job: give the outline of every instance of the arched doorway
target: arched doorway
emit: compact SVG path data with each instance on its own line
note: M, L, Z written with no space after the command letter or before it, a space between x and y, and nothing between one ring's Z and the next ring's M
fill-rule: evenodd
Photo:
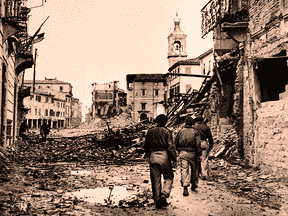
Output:
M142 113L140 116L140 121L146 120L147 118L147 114L146 113Z

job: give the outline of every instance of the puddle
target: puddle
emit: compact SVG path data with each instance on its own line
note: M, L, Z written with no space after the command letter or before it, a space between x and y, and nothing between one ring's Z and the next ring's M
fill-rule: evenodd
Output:
M108 198L111 190L107 187L103 187L105 188L87 189L82 189L79 191L73 192L69 194L73 196L78 198L76 199L82 200L85 202L90 202L88 203L96 204L107 205ZM134 191L130 189L129 192L126 187L122 186L115 186L111 193L110 198L111 204L114 205L118 205L120 200L126 199L131 197L135 197L136 195Z

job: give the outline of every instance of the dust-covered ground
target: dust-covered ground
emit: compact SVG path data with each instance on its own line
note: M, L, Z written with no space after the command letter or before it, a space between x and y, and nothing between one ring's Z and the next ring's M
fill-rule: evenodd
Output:
M97 143L102 135L109 135L106 125L97 120L89 122L90 127L85 126L73 129L57 130L52 130L46 142L40 141L37 133L33 132L31 140L23 142L17 142L14 149L9 156L2 155L0 162L0 215L177 215L213 216L220 215L283 215L288 215L287 193L288 180L284 178L277 178L269 173L262 173L258 170L243 166L236 160L229 164L224 158L211 158L209 164L211 171L211 178L207 181L200 180L197 191L189 191L189 197L183 197L180 182L180 166L175 171L175 176L172 193L168 201L169 205L162 209L156 209L152 197L149 169L149 165L142 148L143 132L151 126L143 125L134 126L124 117L117 117L111 126L114 131L118 129L118 125L127 123L126 128L121 128L121 139L126 141L118 145L112 145L106 146L107 143ZM216 153L221 145L215 147Z
M71 162L67 163L63 162L56 163L18 164L11 165L6 178L1 180L0 187L0 211L1 215L198 215L285 215L285 207L283 206L279 209L275 209L266 206L262 206L256 202L243 196L238 196L233 193L222 183L213 180L207 181L200 180L199 187L195 192L189 191L190 195L187 197L182 196L182 189L180 185L180 169L175 170L175 176L174 187L168 200L169 206L160 210L155 208L152 198L149 174L149 166L147 162L138 162L128 163L121 165L107 165L103 164Z

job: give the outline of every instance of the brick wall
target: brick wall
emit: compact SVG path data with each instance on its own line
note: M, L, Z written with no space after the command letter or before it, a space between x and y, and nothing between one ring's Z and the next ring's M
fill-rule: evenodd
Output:
M280 101L270 101L262 103L260 108L256 112L258 117L256 123L256 129L258 133L258 143L256 143L256 155L258 162L260 165L261 170L271 172L271 171L275 174L283 175L287 175L288 161L288 112L287 114L288 106L288 84L286 87L286 92L280 94Z

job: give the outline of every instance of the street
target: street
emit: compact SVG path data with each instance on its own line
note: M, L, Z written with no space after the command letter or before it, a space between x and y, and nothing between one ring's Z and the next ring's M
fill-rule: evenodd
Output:
M123 160L123 164L113 164L112 158L108 159L103 163L92 161L60 161L40 162L36 160L24 160L25 155L28 155L26 151L19 161L7 163L8 169L1 174L0 194L1 198L0 205L1 215L198 215L276 215L286 215L285 206L282 199L273 199L272 188L269 195L266 189L266 197L261 198L256 188L268 188L264 184L270 176L262 177L264 182L260 183L256 181L261 178L251 175L249 179L256 184L251 191L247 185L247 180L240 184L241 176L238 180L229 178L229 173L233 174L237 178L230 170L226 175L226 181L222 180L218 177L225 174L221 170L224 166L222 161L211 161L212 177L208 182L200 180L198 189L193 193L190 189L188 198L183 196L180 181L180 167L176 169L172 193L168 201L169 205L162 209L156 209L152 197L148 162L144 160ZM238 193L227 187L232 182L239 185ZM242 177L249 174L250 170L242 170ZM281 186L274 182L269 184L273 188ZM34 144L31 148L35 148L39 144ZM231 165L232 169L241 169ZM239 187L242 192L239 194ZM245 182L246 187L242 186Z

